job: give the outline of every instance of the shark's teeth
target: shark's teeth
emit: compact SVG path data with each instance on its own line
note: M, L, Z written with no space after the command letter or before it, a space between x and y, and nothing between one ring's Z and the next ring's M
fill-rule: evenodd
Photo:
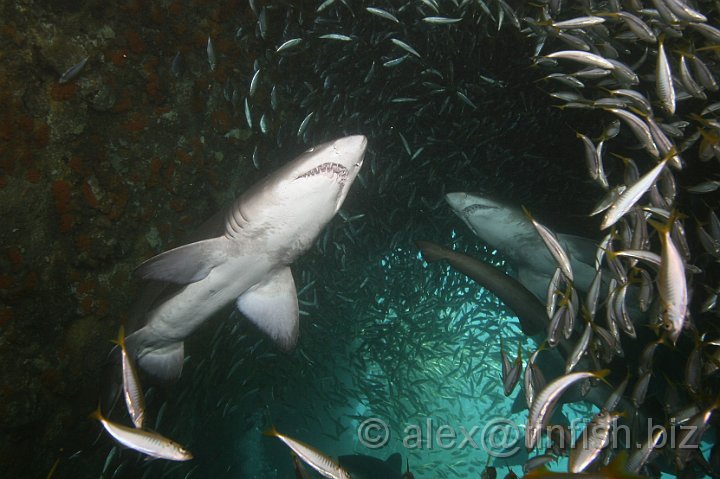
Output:
M299 176L297 179L315 176L321 174L331 178L336 178L339 182L344 184L348 176L348 170L342 165L335 163L328 162L320 165Z

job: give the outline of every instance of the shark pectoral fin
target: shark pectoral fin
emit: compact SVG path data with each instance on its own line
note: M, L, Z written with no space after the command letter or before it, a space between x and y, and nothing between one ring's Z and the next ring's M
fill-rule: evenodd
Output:
M132 357L136 358L137 364L143 369L152 375L163 380L175 380L179 378L182 372L184 361L184 344L182 341L166 345L159 348L153 348L144 344L145 336L144 329L141 329L125 338L126 344L128 351Z
M251 288L236 299L237 308L253 323L261 330L270 336L275 343L286 351L293 349L297 341L299 330L299 315L296 289L290 268L286 267L264 281Z
M197 282L205 278L213 268L227 259L226 245L227 241L224 237L220 237L189 244L167 251L145 261L134 272L135 276L144 279L160 280L178 284L185 284Z

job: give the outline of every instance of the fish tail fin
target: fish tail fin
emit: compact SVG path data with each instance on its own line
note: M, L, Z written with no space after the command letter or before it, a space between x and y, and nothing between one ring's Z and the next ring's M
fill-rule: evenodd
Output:
M91 412L88 416L89 418L94 419L101 421L104 419L102 415L101 410L100 404L99 402L95 410Z
M666 222L662 223L658 221L652 219L648 219L647 222L661 234L665 234L670 232L675 222L678 218L682 218L685 216L677 210L673 209L670 213L670 215Z
M274 424L271 424L267 429L263 431L263 435L271 437L278 437L279 434Z
M124 327L125 326L121 325L118 331L118 336L116 340L111 341L121 347L121 349L125 350L126 349L125 342L125 338Z
M169 381L178 379L181 375L184 361L184 343L181 341L175 343L171 343L160 347L155 347L145 344L145 334L143 328L124 338L128 353L143 370L160 379Z
M610 369L605 369L597 371L593 374L595 378L600 380L609 385L610 385L607 380L607 376L611 373Z
M425 241L417 241L417 245L421 252L424 260L429 263L435 262L441 260L445 258L445 254L444 249L442 246L429 242Z

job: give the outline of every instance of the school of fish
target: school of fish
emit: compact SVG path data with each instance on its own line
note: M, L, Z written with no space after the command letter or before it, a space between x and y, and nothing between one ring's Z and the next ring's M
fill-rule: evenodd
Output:
M285 466L306 478L301 461L326 478L352 477L332 457L344 452L335 448L367 417L385 418L390 430L400 434L413 419L431 417L449 424L484 424L485 418L527 410L520 460L493 459L476 451L454 450L433 458L420 451L400 451L411 459L416 477L493 477L504 467L510 479L522 470L526 478L658 477L662 471L681 477L720 476L720 430L716 411L720 405L720 337L718 299L720 292L720 226L717 191L720 187L720 35L718 2L701 0L603 1L416 0L400 4L326 0L311 6L249 0L235 34L255 57L252 71L236 71L218 88L240 129L253 132L252 164L261 171L273 171L265 159L279 152L286 156L345 133L367 137L365 163L351 192L337 202L336 214L293 260L300 334L294 353L283 354L234 309L195 334L181 359L183 374L170 394L153 385L144 395L122 332L119 337L123 398L134 429L108 420L97 411L94 415L119 443L151 456L174 460L139 464L111 453L104 467L143 471L144 477L229 477L258 455L239 444L241 432L260 438L268 413L284 432L292 422L292 437L269 430L293 451ZM570 433L554 414L565 401L587 422L586 429ZM218 55L209 37L203 67L211 72L234 60ZM661 425L684 447L655 447L663 437L645 425ZM629 426L630 442L610 445L613 427ZM180 53L167 63L176 77L189 76ZM152 431L160 428L187 440L193 452ZM85 60L63 74L62 83L81 73ZM561 457L567 458L567 473L548 470ZM148 426L145 402L157 412L153 429ZM577 222L583 237L555 232L555 223L570 233ZM504 346L517 344L518 355L509 358ZM518 407L506 408L505 397L514 395Z

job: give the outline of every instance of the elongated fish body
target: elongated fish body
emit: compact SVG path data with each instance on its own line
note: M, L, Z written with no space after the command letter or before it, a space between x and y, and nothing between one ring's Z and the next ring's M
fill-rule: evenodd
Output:
M535 335L545 328L547 321L544 307L530 291L518 281L493 266L482 262L468 255L454 251L430 242L419 241L418 244L426 261L430 262L442 260L448 261L451 266L493 293L505 303L519 318L522 330L526 335Z
M598 456L601 452L609 443L612 423L620 414L603 410L593 417L576 441L575 446L571 451L569 457L569 465L568 470L575 473L584 471Z
M663 326L667 331L669 337L674 345L677 341L679 336L682 331L687 313L688 301L687 283L685 272L684 262L672 239L670 232L672 225L672 221L667 225L659 228L662 249L661 258L661 264L657 278L658 292L661 298Z
M286 444L298 457L324 477L331 479L352 479L350 475L341 467L326 455L311 446L279 433L274 427L265 433L265 435L276 437Z
M98 409L91 416L99 420L110 435L123 445L130 448L153 457L177 461L186 461L193 458L192 454L186 449L179 444L157 433L143 430L130 428L111 422L102 416Z
M531 222L520 209L489 198L474 194L457 192L446 194L446 200L454 211L480 239L502 252L517 271L518 280L544 304L548 285L556 269L556 263ZM568 253L576 287L583 291L587 291L595 275L594 256L597 243L591 240L570 235L557 234L558 241Z
M291 350L296 343L299 329L296 289L289 265L312 245L318 234L340 208L362 164L367 141L362 134L339 139L312 148L253 186L237 199L225 214L221 235L181 246L150 259L137 268L136 277L178 284L178 290L157 302L145 316L145 325L126 338L128 349L145 370L162 378L177 378L180 374L184 357L183 341L218 310L233 302L242 313L284 350Z
M542 429L545 425L562 393L579 380L595 377L604 377L609 371L603 371L598 373L594 372L579 372L567 374L551 382L541 391L537 395L528 415L525 440L525 445L528 450L533 449L538 443Z
M136 428L143 428L145 416L145 406L143 393L135 366L132 359L128 353L125 343L124 328L121 326L116 343L120 346L122 359L123 393L128 411Z

